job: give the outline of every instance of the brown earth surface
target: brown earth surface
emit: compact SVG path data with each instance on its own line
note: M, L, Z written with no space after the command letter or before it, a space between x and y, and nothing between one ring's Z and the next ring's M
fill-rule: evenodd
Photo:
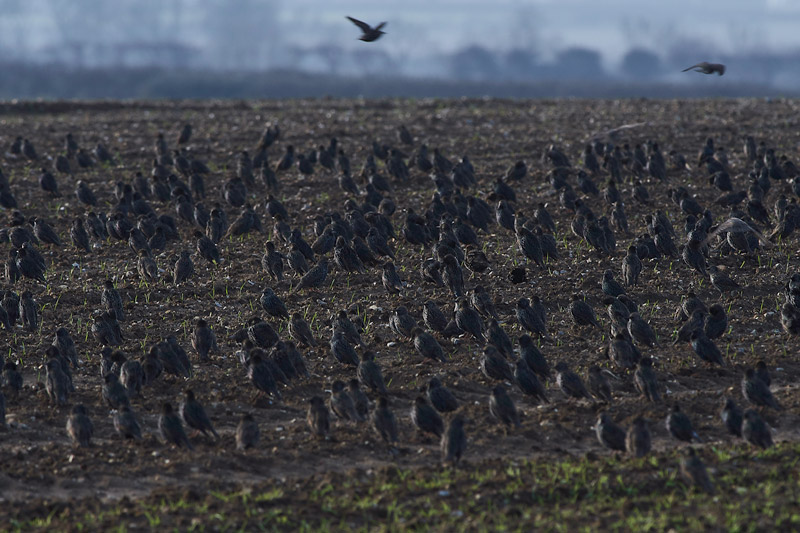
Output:
M416 139L455 161L466 153L474 165L480 185L468 193L486 198L495 179L519 159L527 161L530 175L515 185L518 212L532 213L538 202L547 202L556 223L560 258L543 270L529 266L527 283L512 285L508 272L523 261L512 234L494 225L479 237L492 266L483 274L464 273L467 287L488 286L506 330L514 340L523 333L514 318L514 302L538 294L549 308L548 329L557 342L540 346L551 365L563 359L584 377L590 364L611 365L604 355L609 329L599 280L608 267L621 279L620 265L632 237L645 231L643 216L659 208L669 215L682 243L684 216L668 196L667 189L682 184L722 222L728 210L712 204L719 192L709 185L705 169L695 169L696 154L708 136L727 149L735 191L749 185L741 138L748 133L796 161L800 144L798 101L732 100L661 101L311 100L274 102L32 103L3 105L0 116L0 146L6 151L18 134L32 140L42 158L62 153L64 135L71 131L85 148L104 142L119 164L76 171L74 178L57 175L63 196L52 200L37 185L40 163L8 158L1 164L24 215L47 218L66 243L61 247L39 246L48 264L46 285L26 279L4 289L31 290L40 307L41 329L33 334L19 327L0 333L5 360L19 361L26 385L19 399L7 398L7 429L0 431L0 521L28 527L27 520L50 515L65 529L81 513L159 499L168 494L203 500L209 492L278 487L294 496L279 504L313 521L315 505L304 500L321 479L334 486L378 472L441 470L438 442L419 436L407 415L420 387L436 374L458 397L469 420L466 471L494 468L508 461L550 462L611 455L598 444L593 428L598 412L606 408L624 428L639 414L650 420L655 456L667 454L681 445L667 433L663 422L671 402L680 402L707 446L749 450L727 434L718 416L725 395L746 406L740 391L741 367L763 359L772 370L774 395L786 410L763 412L778 443L799 441L798 340L784 335L780 322L783 284L798 268L796 237L750 256L711 251L710 264L722 265L745 288L739 293L721 295L680 260L645 261L640 285L627 291L660 337L660 347L642 350L655 359L666 402L649 405L637 393L630 374L616 370L613 405L569 400L549 383L550 405L536 405L514 388L510 391L522 414L522 428L508 432L489 415L488 395L493 385L479 370L480 347L466 336L457 343L438 337L450 360L446 363L428 363L388 328L388 314L401 303L421 323L423 301L433 299L446 313L454 303L450 291L422 281L419 266L430 251L397 240L397 268L407 285L399 296L389 295L380 282L380 269L350 275L333 269L323 290L291 291L298 278L290 272L282 283L275 284L259 264L273 224L264 210L266 192L260 182L248 194L267 231L221 242L222 263L214 267L195 255L196 274L189 283L176 288L168 279L149 285L141 282L128 243L110 240L83 254L69 243L69 222L89 211L74 198L75 180L84 179L100 198L99 210L112 211L114 184L150 170L156 133L164 131L171 146L185 121L194 125L191 152L213 170L206 179L207 207L221 200L221 186L233 174L237 152L247 148L252 154L266 123L279 123L283 136L270 150L270 161L276 162L288 143L305 152L336 137L358 171L374 140L398 146L397 128L404 123ZM584 145L597 134L632 123L645 123L618 133L617 144L658 140L665 154L674 149L686 155L693 171L670 171L668 184L645 180L654 203L650 208L632 200L630 183L620 184L632 235L618 233L614 256L598 255L569 231L572 214L561 206L546 177L551 164L541 159L546 146L555 142L577 165ZM146 433L142 443L119 440L100 392L99 345L89 330L93 311L99 309L103 279L112 278L125 299L124 350L130 357L142 356L152 343L174 333L195 361L195 375L186 381L164 376L132 402ZM392 454L368 425L335 421L331 440L313 439L304 420L309 397L329 391L332 380L354 378L354 372L335 361L328 351L331 318L340 309L361 309L369 325L366 339L378 355L401 431L397 450ZM284 387L282 404L259 399L234 355L240 345L229 339L252 314L264 315L257 301L264 287L272 287L290 309L306 315L320 344L303 352L313 376ZM64 428L70 408L52 408L44 390L44 351L61 325L72 333L81 360L69 404L84 403L96 427L92 448L72 447ZM728 366L708 368L695 357L689 344L671 345L678 326L674 311L689 289L709 303L721 302L729 313L730 329L718 342ZM313 243L313 217L341 209L347 196L337 187L336 176L318 167L313 177L303 179L295 168L280 175L282 200L290 213L289 223ZM222 437L220 441L195 436L193 453L162 444L156 429L162 401L179 402L187 385L193 388ZM406 206L424 214L433 190L430 177L413 168L408 184L394 183L395 227L400 230ZM187 337L198 317L207 318L219 339L221 352L200 365ZM601 319L603 331L575 327L567 310L572 292L584 292ZM261 427L261 442L255 450L236 452L233 435L241 413L251 412ZM193 227L180 220L181 242L172 242L155 258L160 268L172 270L169 259L182 249L194 250ZM774 183L764 202L769 210L781 193L794 198L789 183ZM180 530L192 526L192 518L174 510L164 512ZM597 214L610 211L601 196L583 198ZM128 516L128 528L148 527L143 516ZM383 519L380 514L352 519L364 526ZM176 214L173 206L152 201L158 213ZM268 320L285 337L285 323ZM0 213L3 226L11 220L10 209ZM225 205L230 221L239 211Z

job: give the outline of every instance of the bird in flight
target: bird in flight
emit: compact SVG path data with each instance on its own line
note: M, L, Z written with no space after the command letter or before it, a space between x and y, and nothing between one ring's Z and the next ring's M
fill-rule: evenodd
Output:
M715 63L701 62L685 69L681 72L692 70L706 74L716 73L720 76L724 74L726 69L725 65Z
M386 22L382 22L374 28L373 28L368 24L349 16L345 17L361 29L363 33L359 39L365 42L372 42L380 38L385 33L381 30L386 24Z

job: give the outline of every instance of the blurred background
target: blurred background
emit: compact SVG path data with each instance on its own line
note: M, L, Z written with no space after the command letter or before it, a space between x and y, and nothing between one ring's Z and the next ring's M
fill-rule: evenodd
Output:
M0 98L237 98L335 96L386 96L609 97L632 96L768 96L797 95L800 81L800 0L671 0L664 2L624 0L381 0L0 0ZM344 18L347 14L373 24L388 20L385 36L372 44L358 41L359 30ZM702 60L725 63L729 69L723 78L679 71Z

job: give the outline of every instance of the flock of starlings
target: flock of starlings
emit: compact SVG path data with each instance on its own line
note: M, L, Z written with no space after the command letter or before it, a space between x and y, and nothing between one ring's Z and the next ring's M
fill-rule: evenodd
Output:
M632 201L647 206L646 231L632 239L619 264L620 283L612 270L605 270L601 284L610 327L606 355L615 371L592 365L583 379L561 360L552 366L540 348L554 341L548 330L548 305L536 296L517 300L515 316L500 318L490 291L479 285L468 288L469 273L501 274L482 249L480 236L503 231L515 235L521 265L507 274L512 283L525 283L528 268L544 269L561 254L548 204L539 203L529 218L516 207L517 191L529 175L525 161L518 161L482 195L467 192L485 186L466 155L455 163L436 149L431 153L400 125L397 147L374 142L358 173L334 137L327 145L299 154L288 144L276 165L269 162L269 150L282 137L278 125L267 125L253 156L241 151L233 177L225 181L211 211L205 207L207 179L216 179L208 166L185 150L192 138L192 126L185 124L172 151L162 133L156 138L151 171L113 184L116 203L108 213L99 211L95 190L74 175L99 164L116 165L110 151L100 142L90 153L67 133L63 153L53 158L39 157L32 141L19 136L5 153L9 161L45 162L38 177L43 199L60 197L64 180L74 184L74 196L87 213L73 219L68 236L77 253L92 253L115 241L128 242L140 279L151 284L163 279L178 286L195 277L194 258L216 265L224 260L217 244L252 232L263 233L262 214L273 220L273 231L261 264L276 284L291 276L291 291L324 291L332 268L345 274L381 271L382 286L393 296L407 286L394 266L396 243L403 241L419 254L418 282L447 289L455 309L447 314L432 300L425 301L417 319L401 304L390 313L389 329L431 363L431 377L411 406L409 419L420 432L441 439L442 461L456 465L467 450L466 418L455 395L436 377L436 365L449 361L441 341L480 347L480 371L494 384L487 401L491 415L511 430L520 425L520 415L508 388L517 388L530 402L549 403L553 394L547 387L552 381L566 398L601 406L595 429L601 446L642 457L652 449L647 419L638 416L627 430L617 425L601 405L613 403L612 381L632 380L644 400L662 402L661 386L648 351L660 341L628 292L635 289L645 262L681 258L688 274L707 278L720 293L744 290L724 270L708 263L713 254L751 253L788 237L800 222L797 199L779 195L771 216L763 201L774 183L790 183L793 193L800 196L800 174L790 159L748 136L744 145L750 187L735 191L726 152L709 138L699 152L696 166L720 192L714 206L731 211L722 221L680 185L669 189L669 196L686 220L678 232L669 217L655 206L646 185L669 188L669 175L690 170L686 157L674 151L665 154L652 140L632 147L599 140L585 146L577 166L554 144L542 155L559 209L572 214L571 232L601 256L616 257L617 238L630 235L620 183L629 181ZM180 382L192 378L194 365L221 351L214 330L199 318L190 336L195 363L174 335L152 345L141 359L130 358L121 350L127 303L108 279L90 329L98 347L103 400L111 409L114 428L121 438L141 440L143 429L131 403L165 373ZM350 424L368 421L392 450L399 437L391 396L360 317L343 310L331 318L330 355L353 372L351 381L333 380L327 402L320 394L308 399L307 424L316 438L330 438L333 417ZM278 294L267 287L258 301L271 320L283 321L282 337L269 321L256 316L229 337L241 347L235 354L257 393L280 403L287 384L313 376L303 351L319 344L299 308L290 312ZM16 326L39 332L39 308L30 289L15 294L14 284L47 283L47 263L38 246L63 247L64 229L20 212L10 180L0 171L0 205L11 213L10 224L0 231L0 240L9 246L0 319L7 333ZM760 448L772 446L772 432L758 410L782 408L770 391L771 378L762 360L742 374L741 393L751 408L744 411L729 397L721 408L721 420L729 432ZM282 175L296 171L305 178L320 170L338 176L338 187L348 196L342 211L304 221L301 213L289 213L278 197ZM705 365L727 365L715 341L728 331L728 317L721 303L709 306L690 291L675 314L682 322L674 343L688 343ZM59 327L44 354L47 398L59 409L69 404L79 357L68 329ZM165 443L193 448L186 429L220 438L202 404L189 387L178 409L164 402L157 429ZM414 172L429 176L433 194L423 214L401 205L405 217L398 221L395 190L408 185ZM0 423L5 426L6 405L26 401L18 363L1 359ZM789 335L800 333L800 274L787 281L780 323ZM66 432L76 445L90 446L94 427L85 405L73 405L66 421ZM665 421L670 435L683 442L700 441L689 416L674 402ZM680 467L689 482L710 493L715 489L702 461L689 446ZM577 293L567 309L577 328L603 328L593 308ZM234 436L239 450L257 446L259 424L250 413L243 414ZM189 236L195 237L195 255L185 249L160 269L156 260L169 243ZM363 32L361 40L372 43L383 35L384 22L374 28L348 16ZM724 65L701 63L686 70L723 75ZM525 332L514 343L504 327L510 318ZM595 214L589 204L602 201L610 216ZM266 192L263 209L254 209L248 201ZM227 209L240 209L238 217L229 222Z

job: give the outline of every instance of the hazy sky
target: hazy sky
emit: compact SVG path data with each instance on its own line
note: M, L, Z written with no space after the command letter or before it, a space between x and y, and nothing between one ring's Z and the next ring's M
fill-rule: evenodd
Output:
M545 52L571 45L587 45L601 51L612 62L632 45L643 45L657 50L665 41L677 39L702 40L721 52L730 52L752 47L769 47L773 49L800 48L800 0L489 0L381 0L285 0L281 8L281 16L289 25L316 22L323 28L315 37L326 38L335 33L345 40L352 39L353 31L342 18L345 13L372 22L388 21L387 36L377 44L391 53L399 49L427 49L450 51L472 41L491 47L506 48L530 45L535 42ZM313 35L302 38L314 39Z

